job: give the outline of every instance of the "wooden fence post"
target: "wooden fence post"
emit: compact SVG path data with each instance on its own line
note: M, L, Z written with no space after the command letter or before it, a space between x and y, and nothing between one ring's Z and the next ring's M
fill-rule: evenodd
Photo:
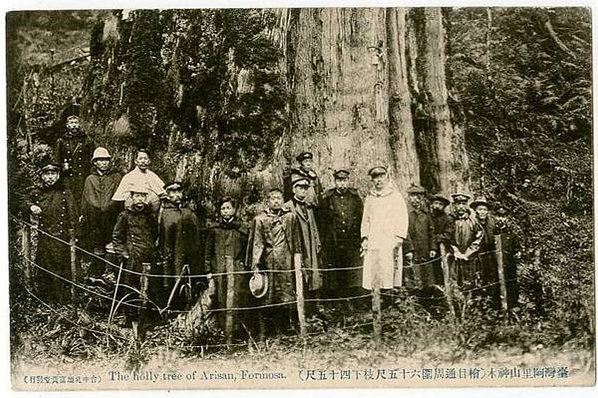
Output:
M443 274L444 284L445 290L445 294L450 313L453 318L455 317L455 309L453 304L452 289L452 284L449 266L447 252L446 247L444 243L440 243L440 254L441 266Z
M23 264L24 264L24 270L25 284L27 288L31 288L32 282L32 269L31 265L29 261L32 261L31 254L31 244L28 225L23 224L21 231L22 247L22 251L23 255L26 260Z
M381 283L380 278L380 253L378 249L373 249L370 254L373 261L370 269L372 285L372 304L373 324L374 338L376 349L381 346L382 327L381 304L381 300L380 287Z
M302 257L300 253L296 253L293 259L295 274L297 305L298 318L300 330L300 334L303 339L306 337L305 304L304 297L303 283L302 262Z
M74 231L70 230L70 235L72 236L70 240L70 256L71 274L73 283L75 283L77 283L78 278L77 277L77 269L76 246L76 242L74 236ZM76 285L72 284L71 287L71 294L73 303L76 303L77 300L75 286Z
M232 344L233 339L234 317L232 308L234 308L235 279L234 268L234 264L232 256L225 256L226 274L227 287L226 300L226 309L225 329L227 340L227 344Z
M500 288L500 296L501 306L502 312L506 314L508 310L507 297L507 293L505 280L504 265L504 260L502 248L502 235L496 235L494 236L496 251L496 258L497 262L498 276Z

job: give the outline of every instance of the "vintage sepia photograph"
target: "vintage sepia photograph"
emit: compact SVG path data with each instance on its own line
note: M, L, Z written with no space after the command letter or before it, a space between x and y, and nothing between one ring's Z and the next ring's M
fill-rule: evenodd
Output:
M20 10L6 12L7 238L11 389L22 391L423 387L594 386L596 379L592 69L592 9L587 7L254 8Z

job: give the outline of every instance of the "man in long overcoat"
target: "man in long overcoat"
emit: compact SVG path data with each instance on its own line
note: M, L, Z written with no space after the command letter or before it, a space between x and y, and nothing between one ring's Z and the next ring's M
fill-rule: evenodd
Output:
M240 272L250 269L245 266L245 260L248 238L248 227L236 217L237 206L235 201L229 197L223 197L219 205L219 221L209 226L205 247L205 271L211 274L222 274L213 276L216 288L216 296L214 307L218 309L227 308L227 297L229 285L229 278L234 278L232 301L232 308L239 308L247 305L249 276ZM238 333L243 331L241 323L246 321L246 311L235 311L233 315L234 332ZM221 329L225 328L226 311L216 312L216 318ZM227 272L227 261L232 261L232 270L237 273L231 276L221 275Z
M281 190L273 189L268 194L268 205L267 209L255 217L250 235L247 253L247 264L256 272L265 272L268 277L267 293L263 299L259 300L258 304L278 304L296 301L295 293L294 262L298 254L299 260L302 252L301 232L295 215L287 208L283 206L283 195ZM288 305L279 307L263 308L259 317L262 336L266 331L267 326L270 332L277 330L285 330L295 318L295 305Z
M498 274L495 250L495 243L494 238L495 234L495 223L494 216L490 213L489 204L485 197L479 197L472 202L470 206L475 212L476 219L484 231L484 237L481 243L478 255L480 263L480 281L483 286L491 285L479 292L480 294L487 295L491 297L496 307L499 305L500 291L498 284Z
M507 295L507 304L509 309L519 306L519 287L517 277L517 270L521 257L522 246L518 235L512 222L509 218L509 210L504 204L497 204L495 208L495 234L501 236L503 261L504 262L505 276Z
M350 172L346 170L338 170L334 173L335 183L335 188L329 189L323 196L320 208L321 212L320 222L323 233L323 249L325 261L329 269L358 267L362 264L359 253L360 241L360 229L363 213L363 202L356 189L348 187ZM336 297L352 296L361 290L362 280L362 269L358 268L353 270L328 271L325 275L326 288L331 296Z
M454 244L455 232L455 226L454 219L445 211L450 202L450 201L446 196L439 194L432 195L430 199L430 207L431 211L430 214L432 219L434 230L434 242L437 256L440 256L440 245L443 244L448 253L451 251Z
M106 245L112 241L112 234L118 215L122 209L122 203L112 201L112 197L123 175L110 168L111 154L104 148L97 147L91 160L94 166L95 171L86 178L81 199L81 238L83 246L99 257L104 258L106 254ZM88 274L92 278L100 277L105 269L105 263L98 259L92 257Z
M89 161L92 157L95 145L91 139L81 130L78 115L69 115L66 120L66 133L56 141L54 152L56 162L62 166L62 177L66 186L71 192L75 198L80 199L86 177L91 173L91 164Z
M46 269L69 280L73 280L71 267L69 241L75 238L78 216L77 208L71 192L64 185L60 178L60 172L61 168L59 164L49 163L41 169L42 186L32 190L26 204L25 214L31 214L32 220L37 221L40 231L38 235L37 263ZM37 282L40 298L49 303L65 303L69 301L72 286L67 282L43 270L37 270ZM47 235L48 234L62 240L61 242Z
M184 283L183 275L200 274L204 271L200 256L200 224L197 216L188 206L185 200L182 182L175 181L163 186L167 197L163 200L159 217L159 230L158 247L162 256L163 264L162 271L164 275L168 275L162 279L163 295L160 300L161 307L169 304L169 308L179 310L184 309L191 304L191 286Z
M441 282L441 271L439 263L431 261L436 255L436 248L434 244L434 226L426 201L426 191L423 187L413 184L407 189L409 205L409 219L408 238L405 243L405 256L410 262L410 267L405 269L404 278L406 286L416 289L416 294L426 294L426 291Z
M374 187L364 201L364 210L361 227L363 262L363 289L372 290L373 276L377 277L380 283L380 288L389 289L402 286L403 267L402 258L402 250L403 242L407 236L409 220L407 206L403 197L389 182L387 169L381 165L370 169L369 173ZM376 266L380 267L375 275L373 274Z
M321 260L320 256L321 248L321 244L318 227L312 205L307 202L307 197L310 186L310 181L305 177L294 175L292 180L294 196L290 201L286 202L284 206L290 209L295 216L301 230L303 267L307 269L304 274L306 277L306 284L308 292L318 291L323 285L323 278L320 269Z

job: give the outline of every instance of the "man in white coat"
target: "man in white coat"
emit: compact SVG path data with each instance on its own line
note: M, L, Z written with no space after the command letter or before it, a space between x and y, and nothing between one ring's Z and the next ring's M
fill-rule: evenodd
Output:
M369 174L373 183L373 189L367 196L364 203L364 210L361 227L361 235L363 263L363 288L369 290L373 289L373 278L377 276L381 289L389 289L402 285L402 244L407 235L408 227L408 212L406 203L401 193L392 186L388 178L387 168L381 166L370 169ZM374 276L376 262L380 262L378 270Z
M166 195L164 188L164 182L153 172L149 170L150 160L148 153L145 149L138 149L135 161L136 167L130 172L124 175L112 198L113 201L124 201L126 209L131 206L130 192L132 187L137 186L142 186L148 190L147 204L152 208L152 210L157 212L160 207L160 199Z

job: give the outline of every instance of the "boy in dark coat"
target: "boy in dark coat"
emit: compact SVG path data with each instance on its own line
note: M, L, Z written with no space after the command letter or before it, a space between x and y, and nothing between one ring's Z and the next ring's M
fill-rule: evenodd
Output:
M40 231L38 235L37 263L48 270L69 280L73 280L70 257L70 248L67 242L75 238L78 215L74 199L70 191L65 188L60 178L60 165L51 163L41 169L42 187L33 189L26 203L28 212L31 216L33 221L37 221ZM68 303L72 286L68 283L53 275L42 270L38 270L38 289L40 298L49 303ZM45 234L47 233L66 242L61 242Z
M155 262L157 252L155 244L158 236L158 230L157 217L147 204L147 196L149 191L144 186L134 186L130 188L132 206L124 210L119 214L113 233L113 240L114 250L121 260L121 265L126 259L126 269L122 269L121 284L117 287L120 291L122 296L131 294L132 299L127 300L132 305L126 305L125 313L133 328L134 338L143 340L143 326L148 316L148 303L155 303L159 282L155 277L149 277Z
M111 170L110 166L111 156L105 148L99 147L94 151L92 162L95 168L94 172L86 178L81 199L81 238L83 246L97 256L102 258L106 257L106 245L112 241L112 235L118 215L123 208L122 203L112 201L111 199L122 177L120 173ZM98 259L92 258L88 272L90 279L101 277L105 268L105 263Z

